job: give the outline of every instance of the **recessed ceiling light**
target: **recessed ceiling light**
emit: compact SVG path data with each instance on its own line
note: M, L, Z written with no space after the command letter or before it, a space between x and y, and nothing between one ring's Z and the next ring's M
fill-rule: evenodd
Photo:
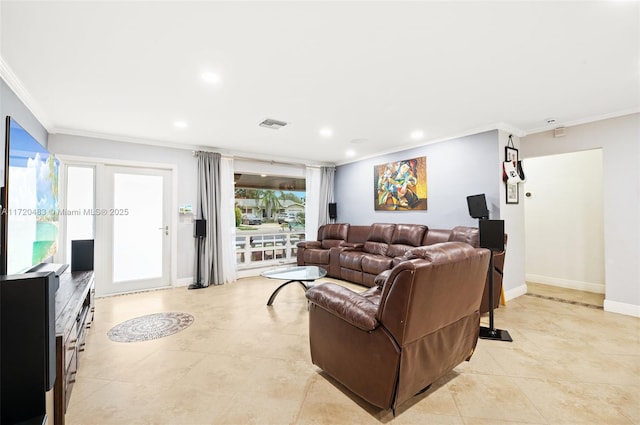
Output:
M345 154L347 157L351 157L355 156L356 152L354 151L356 150L350 149L346 151Z
M267 174L261 174L260 176L264 178L265 177L267 177Z
M420 140L424 138L424 132L421 130L413 130L415 131L411 132L410 137L415 140Z
M319 134L323 137L331 137L333 134L333 132L331 128L322 128L319 132Z
M178 128L183 129L188 127L188 124L184 121L180 120L173 122L174 127Z
M220 82L220 76L217 74L213 72L207 71L208 72L203 72L201 75L202 80L207 83L210 84L216 84Z

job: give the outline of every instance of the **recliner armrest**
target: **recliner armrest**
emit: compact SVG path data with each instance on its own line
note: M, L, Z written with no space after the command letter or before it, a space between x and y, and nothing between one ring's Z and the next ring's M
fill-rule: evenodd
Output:
M378 305L357 293L334 283L326 282L312 287L306 292L306 296L309 301L330 312L362 330L367 331L373 330L380 324L375 316L378 310Z
M321 248L323 244L319 241L300 241L302 242L298 242L297 247L302 247L306 249L314 249Z

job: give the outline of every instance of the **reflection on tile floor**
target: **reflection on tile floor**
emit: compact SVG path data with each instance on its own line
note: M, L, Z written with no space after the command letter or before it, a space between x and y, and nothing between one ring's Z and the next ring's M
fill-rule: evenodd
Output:
M278 282L261 278L245 278L232 284L191 291L181 288L97 299L95 321L89 332L66 417L68 424L424 424L640 424L640 319L531 296L520 296L495 311L495 327L509 331L514 342L481 340L473 357L436 382L428 392L415 397L399 408L396 416L368 405L310 363L307 306L301 287L291 285L282 290L271 308L265 303ZM129 318L166 311L182 311L195 317L194 323L182 332L156 340L131 343L112 342L107 336L108 329Z

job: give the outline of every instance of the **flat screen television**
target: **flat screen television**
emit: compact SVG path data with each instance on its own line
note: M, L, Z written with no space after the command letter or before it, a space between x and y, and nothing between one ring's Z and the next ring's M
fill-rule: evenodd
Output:
M59 161L21 126L12 117L6 116L4 184L0 198L2 203L2 216L0 234L0 274L12 274L23 273L41 262L50 260L57 250L58 242L58 189Z

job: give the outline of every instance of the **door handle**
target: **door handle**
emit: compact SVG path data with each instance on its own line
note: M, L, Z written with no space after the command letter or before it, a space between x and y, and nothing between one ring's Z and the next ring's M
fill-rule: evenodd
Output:
M165 231L165 235L169 236L169 227L168 225L164 227L160 227L157 229L161 230L164 230Z

